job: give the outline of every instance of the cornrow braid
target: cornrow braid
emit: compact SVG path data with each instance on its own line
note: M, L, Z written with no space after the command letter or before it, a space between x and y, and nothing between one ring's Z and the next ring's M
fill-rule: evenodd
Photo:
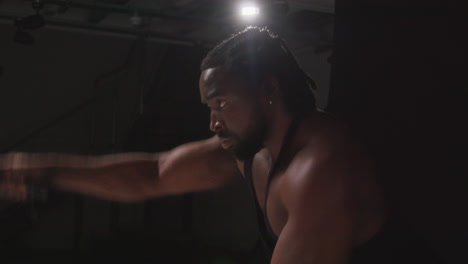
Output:
M280 90L284 99L289 112L293 115L302 115L315 109L315 98L314 93L316 89L316 85L312 78L305 73L290 50L285 40L274 34L266 28L249 27L223 41L211 50L202 61L201 66L201 71L211 68L222 66L228 71L238 74L247 81L255 88L266 78L272 75L278 79L280 86Z

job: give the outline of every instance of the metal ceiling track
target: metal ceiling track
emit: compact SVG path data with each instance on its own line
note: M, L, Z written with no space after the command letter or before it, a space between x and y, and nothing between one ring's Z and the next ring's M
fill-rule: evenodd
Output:
M49 5L49 4L62 6L64 5L68 7L75 8L79 8L106 12L111 13L116 13L125 14L130 16L137 12L140 16L164 19L181 20L211 24L215 24L217 25L226 23L225 21L195 16L183 15L179 15L172 12L168 12L161 9L154 9L144 8L136 6L126 5L116 5L100 3L97 2L91 3L83 1L65 0L42 0L43 5ZM26 0L32 2L35 0Z
M133 37L145 37L149 41L155 41L153 42L168 44L181 46L196 47L196 46L210 48L215 44L210 42L191 39L187 39L164 35L153 31L142 29L120 28L118 27L104 26L87 23L79 23L62 20L56 20L46 19L46 27L53 29L61 29L74 30L81 33L95 33L106 34L112 36L135 38ZM0 20L11 22L18 18L18 15L0 13Z

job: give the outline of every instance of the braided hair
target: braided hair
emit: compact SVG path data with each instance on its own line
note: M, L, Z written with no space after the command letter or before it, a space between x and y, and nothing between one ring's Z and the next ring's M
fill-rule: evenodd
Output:
M316 107L314 93L316 89L316 84L304 71L300 66L296 59L287 46L285 41L265 28L252 27L248 27L240 32L223 41L210 51L202 61L201 66L201 71L211 68L222 66L229 72L236 73L248 82L251 86L256 87L266 78L270 76L275 76L278 80L281 94L283 97L288 111L294 116L303 115L315 109Z

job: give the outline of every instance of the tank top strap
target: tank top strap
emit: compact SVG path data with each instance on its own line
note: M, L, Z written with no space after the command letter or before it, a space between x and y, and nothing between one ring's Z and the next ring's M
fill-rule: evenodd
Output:
M255 189L253 182L253 177L252 168L254 156L246 160L244 164L244 171L245 179L255 207L256 215L258 224L259 238L259 243L258 247L263 260L265 260L265 263L270 263L271 258L277 240L276 236L272 235L271 229L267 224L266 219L261 208L260 208L256 194Z

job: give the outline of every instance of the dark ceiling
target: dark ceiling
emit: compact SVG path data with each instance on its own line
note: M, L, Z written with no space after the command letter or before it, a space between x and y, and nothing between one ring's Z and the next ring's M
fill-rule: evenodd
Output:
M228 35L243 28L248 24L264 26L268 26L300 46L329 47L332 41L334 0L318 0L308 1L300 0L280 1L266 0L257 2L260 8L261 18L256 21L245 22L239 15L240 5L245 1L209 0L178 0L174 1L138 0L38 0L0 0L0 22L9 23L16 21L17 25L23 26L27 30L37 30L32 28L41 28L41 23L34 19L44 19L45 26L73 30L97 31L105 33L131 35L144 35L157 41L183 45L198 45L211 46ZM36 12L41 16L33 17Z

